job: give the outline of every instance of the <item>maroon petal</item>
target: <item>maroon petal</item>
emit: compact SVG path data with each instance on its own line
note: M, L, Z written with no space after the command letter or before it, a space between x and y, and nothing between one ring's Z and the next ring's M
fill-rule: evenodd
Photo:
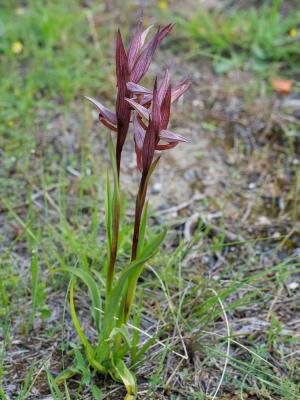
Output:
M140 150L141 150L143 146L145 134L145 131L138 120L137 116L135 115L134 114L133 121L133 127L134 139L137 146Z
M153 27L155 25L151 25L143 31L141 37L141 46L143 47L145 43L145 41L149 32Z
M146 131L142 151L142 156L143 174L147 174L152 163L155 152L156 145L158 144L159 138L160 113L160 107L158 103L157 78L154 85L153 96L152 113L148 127Z
M170 70L166 69L164 76L161 82L160 83L158 90L158 94L159 104L162 104L162 102L166 94L167 89L168 89L170 82L170 76L169 71Z
M180 135L168 130L161 130L159 135L161 139L165 140L169 142L189 142L191 141L187 138L181 135Z
M161 107L161 122L160 129L166 129L168 125L170 116L171 100L171 87L169 84L169 86L162 102Z
M135 83L138 83L142 78L144 76L148 69L152 60L152 58L157 47L159 42L159 28L158 30L151 40L147 43L135 64L131 72L131 81Z
M176 23L170 23L160 30L159 37L159 45L160 43L170 32L173 28L175 24Z
M99 121L105 126L115 132L119 131L118 130L115 126L109 123L106 119L101 116L101 114L99 114Z
M144 106L149 103L150 104L153 98L152 92L149 94L145 94L140 101L140 105L141 104Z
M163 144L159 144L156 146L156 150L161 151L167 150L173 148L177 146L179 142L171 142L173 143Z
M117 118L115 113L110 110L102 104L96 100L90 97L86 96L83 96L89 101L96 106L100 113L101 117L103 117L109 122L116 125L117 123Z
M126 127L130 120L130 110L128 104L125 100L125 97L129 97L130 94L127 88L127 83L129 79L128 66L128 62L121 35L119 30L117 35L116 50L116 71L118 91L116 105L116 113L119 127L120 126ZM126 130L124 127L124 132Z
M161 110L159 102L157 84L157 79L156 77L153 92L152 111L152 120L154 128L157 133L157 138L155 139L158 139L158 135L161 123Z
M116 48L116 69L117 83L118 87L122 84L126 86L126 84L128 81L129 74L128 69L128 60L124 47L120 31L119 29L117 33Z
M191 82L189 80L185 80L175 85L172 89L171 101L172 103L174 102L185 93L190 86Z
M132 93L141 94L152 94L152 92L151 90L144 87L140 85L133 82L128 82L127 85L128 91L129 89Z
M163 28L159 28L156 33L148 43L143 47L142 51L133 68L131 72L131 80L136 83L140 81L147 71L152 60L154 53L156 49L160 44L162 40L166 37L173 28L174 24L168 24Z
M133 100L134 99L126 98L125 100L143 117L148 120L149 120L150 113L149 109L146 108L141 105Z
M143 167L142 162L142 152L138 147L136 143L135 144L135 149L137 161L137 166L140 171L142 171Z
M130 97L130 93L127 88L127 83L129 80L128 61L126 53L124 47L120 31L118 31L116 45L116 65L117 87L116 113L117 117L118 124L117 128L118 128L116 148L116 156L118 175L120 171L121 155L122 151L127 135L130 122L131 112L130 108L128 104L125 99L125 97Z
M140 50L142 46L142 20L140 19L137 26L136 31L133 37L129 47L128 54L128 59L129 71L131 71L138 57Z

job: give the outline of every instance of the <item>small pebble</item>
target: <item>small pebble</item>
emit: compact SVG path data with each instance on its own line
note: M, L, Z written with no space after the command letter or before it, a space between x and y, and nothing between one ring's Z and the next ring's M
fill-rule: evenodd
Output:
M270 224L270 220L265 216L260 216L258 219L258 223L261 225L268 225Z
M281 236L280 232L276 231L278 232L274 232L273 237L275 239L279 239Z
M155 182L157 183L154 183L151 190L152 194L159 194L161 192L162 188L162 184L159 182Z
M298 289L299 285L300 284L296 282L292 282L288 284L288 288L292 290L294 290Z
M189 169L191 170L187 170L184 174L184 177L186 181L191 182L195 181L197 178L197 174L196 170L192 169Z

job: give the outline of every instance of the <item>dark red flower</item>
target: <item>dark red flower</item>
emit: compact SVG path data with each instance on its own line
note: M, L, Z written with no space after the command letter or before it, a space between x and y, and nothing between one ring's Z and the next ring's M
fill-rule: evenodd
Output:
M117 88L116 113L112 112L99 102L89 97L85 97L94 104L99 109L99 120L107 127L117 133L116 157L118 174L120 170L121 154L127 135L131 118L131 108L124 98L131 98L131 93L127 84L130 82L137 84L143 77L147 71L152 60L155 50L172 29L175 24L169 24L162 28L158 27L157 31L149 41L145 43L148 34L152 26L148 27L145 31L142 31L142 19L140 19L137 26L136 31L132 39L127 52L125 51L120 30L117 34L116 47L116 66Z
M152 97L152 92L136 83L140 81L147 71L152 60L152 58L157 47L173 28L174 24L169 24L162 28L158 28L156 33L149 42L145 44L145 41L149 32L153 26L148 27L146 30L142 31L142 20L140 19L134 35L129 46L127 54L124 49L123 43L120 31L117 32L116 61L117 85L122 95L125 91L124 84L125 81L127 84L127 88L132 92L138 93L138 89L133 91L131 85L136 85L135 88L140 88L145 89L146 93L151 94L151 101ZM117 131L117 115L95 99L86 96L86 98L94 104L99 109L99 118L102 123L113 131ZM123 103L121 106L120 99L117 102L117 114L121 114ZM172 91L175 95L175 87ZM118 105L119 107L119 113L118 112Z
M171 103L177 100L189 87L187 80L177 84L173 90L170 85L170 78L167 70L164 77L158 87L156 81L153 92L141 86L130 82L127 86L135 95L133 99L128 98L125 100L132 106L135 111L133 114L133 126L135 146L138 168L144 170L143 158L144 160L144 144L146 136L151 132L155 137L155 146L154 150L166 150L174 147L180 142L188 142L189 140L183 136L175 133L167 129L169 124ZM167 142L164 144L160 143L161 140ZM155 134L152 132L156 130ZM145 157L148 150L146 150ZM153 126L153 120L155 123Z

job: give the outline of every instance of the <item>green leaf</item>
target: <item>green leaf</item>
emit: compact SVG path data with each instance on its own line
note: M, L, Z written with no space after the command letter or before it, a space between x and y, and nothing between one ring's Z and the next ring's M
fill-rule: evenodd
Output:
M64 396L62 392L60 390L51 373L46 368L46 372L49 386L51 393L56 400L64 400Z
M37 250L33 248L32 252L31 265L31 270L32 290L32 308L30 320L30 325L34 324L33 323L36 311L37 304L38 284L38 265Z
M151 338L146 341L141 348L137 353L134 360L135 363L141 359L141 358L144 354L156 341L157 337L156 336Z
M133 329L132 336L131 353L130 357L131 359L131 363L134 363L137 352L140 335L140 330L138 329ZM139 301L136 314L135 315L133 321L133 326L137 328L139 328L140 324L140 319L142 311L144 290L142 293L139 297Z
M0 387L0 395L1 397L0 398L3 400L9 400L6 396L2 388L2 384Z
M92 354L93 353L93 349L92 347L81 328L77 315L74 303L74 281L72 281L70 287L70 308L73 321L73 323L80 339L83 344L88 351L88 352Z
M111 134L110 133L108 140L108 144L110 159L112 163L112 168L113 172L114 182L117 183L117 189L119 188L118 181L117 165L116 160L115 150Z
M128 279L134 279L139 276L143 268L145 262L149 260L155 253L158 249L159 246L164 239L166 235L166 229L164 231L154 237L154 238L149 244L145 246L139 258L132 262L127 265L124 269L117 281L115 286L111 292L109 298L107 299L103 321L103 329L101 333L101 337L100 344L108 338L112 330L116 323L116 319L118 319L117 313L119 309L119 304L122 298L123 292L126 285Z
M82 343L83 343L84 346L86 350L86 354L89 362L93 367L101 372L106 373L106 369L97 361L96 361L94 357L95 355L95 351L91 344L90 344L83 331L81 328L76 312L74 304L74 297L73 295L74 283L72 280L70 288L70 306L73 323Z
M85 283L89 290L92 302L92 313L98 333L100 330L100 319L101 301L98 289L93 277L89 272L77 268L65 267L53 270L56 272L67 272L73 274Z
M72 366L62 371L55 379L56 384L60 384L72 377L81 372L75 365Z
M157 252L160 245L163 241L167 233L167 229L163 229L163 231L153 237L150 241L144 248L142 252L141 257L149 259L150 258Z
M125 386L127 391L127 396L126 394L125 400L132 400L136 399L137 391L135 378L133 374L126 366L124 362L120 359L117 359L112 361L116 372Z
M111 341L112 353L118 358L122 358L126 355L130 348L130 337L128 331L127 326L123 324L122 326L113 328L113 329L109 337L110 343ZM124 343L121 347L121 338L123 338L123 343Z
M141 198L140 200L142 204L144 203L146 195L147 189L149 182L151 176L154 171L157 164L160 158L159 156L156 160L154 160L150 167L145 180L144 189L142 193L141 194Z
M117 255L118 251L119 229L120 221L121 205L119 185L119 180L116 160L115 151L111 135L109 135L108 144L110 157L111 159L113 174L114 184L114 188L112 202L112 207L107 211L111 214L106 218L111 219L111 244L109 248L109 255L107 265L106 291L107 297L110 292L113 285L114 276L115 270L115 259Z
M110 180L108 170L107 173L106 186L105 207L105 214L106 232L108 247L109 252L111 251L112 241L112 197L111 193Z
M79 350L77 349L75 349L75 353L76 365L77 366L79 370L83 372L86 368L86 364L83 356Z
M148 209L148 202L146 202L145 205L142 216L139 233L138 247L137 252L138 256L140 254L143 248L144 244L145 234L147 225Z
M97 386L93 384L91 387L91 390L94 400L102 400L103 397L102 392Z

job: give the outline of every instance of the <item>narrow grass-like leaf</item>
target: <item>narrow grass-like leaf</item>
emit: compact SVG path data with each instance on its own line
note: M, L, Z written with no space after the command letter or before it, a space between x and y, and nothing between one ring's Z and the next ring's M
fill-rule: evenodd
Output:
M119 184L119 179L116 158L115 152L111 135L110 134L108 141L108 145L111 162L112 166L114 183L114 188L112 202L112 209L107 211L109 211L111 215L107 217L111 219L112 228L111 237L111 242L110 253L108 258L107 271L106 293L107 297L112 289L115 270L115 264L118 251L119 232L120 218L121 206Z
M7 314L8 310L8 298L6 290L2 278L0 281L0 294L3 307L5 311L5 314Z
M2 200L5 205L9 211L14 217L16 220L22 227L27 233L30 238L34 240L35 243L39 242L38 241L37 237L35 235L32 231L29 226L32 224L28 223L26 224L18 215L14 210L12 206L5 200L2 197Z
M32 364L29 369L25 377L23 385L17 398L17 400L24 400L28 397L31 385L31 383L33 376L35 366L36 365Z
M156 340L157 340L156 336L149 338L144 344L143 344L141 348L136 354L134 361L134 363L138 362L149 348L154 344L155 344Z
M146 202L145 205L142 216L139 233L139 238L138 245L137 254L138 256L141 252L143 248L144 244L145 234L147 225L148 209L148 202Z
M71 378L77 374L81 373L80 372L80 370L74 365L70 367L66 369L65 369L55 378L55 382L58 384L60 384Z
M63 268L55 269L54 272L66 272L70 273L74 275L84 282L85 284L88 288L90 293L92 304L93 309L92 312L97 330L100 331L101 320L100 319L101 302L97 286L92 275L88 272L77 268L65 267L61 267Z
M116 160L115 150L113 142L112 137L113 136L109 135L108 140L108 146L110 158L112 164L112 168L114 180L118 182L118 176ZM116 186L118 186L117 188L120 186L118 185Z
M97 386L93 384L91 387L91 390L94 400L102 400L103 397L102 392Z
M124 362L120 359L115 359L117 360L113 360L113 364L117 373L124 384L126 388L127 392L127 394L124 400L132 400L136 399L137 391L136 385L136 381L134 376L126 366Z
M129 276L128 281L127 291L126 295L124 311L124 322L127 322L129 318L130 314L130 310L131 310L135 295L137 281L142 271L143 267L143 265L139 272L137 269L136 273L133 273ZM154 237L146 247L145 250L146 253L151 254L156 252L161 242L160 238L162 234L159 234ZM165 230L164 237L166 233L166 231Z
M51 393L55 400L64 400L64 396L62 392L60 390L52 375L47 368L46 371L48 382L49 388L51 392Z
M92 347L81 328L77 315L74 303L74 281L72 281L70 287L70 308L73 321L73 323L80 339L83 344L87 350L91 353L93 352L93 348Z
M113 328L113 329L110 335L109 340L114 348L112 349L113 351L114 356L121 359L126 355L130 348L130 338L127 327L123 324L122 326ZM123 341L123 346L122 344Z
M143 268L145 262L149 260L155 253L158 249L159 246L164 239L167 232L164 230L151 241L144 249L140 257L136 260L132 262L126 267L125 267L112 291L106 304L104 317L102 327L103 325L103 329L101 333L102 340L100 340L100 345L104 339L105 340L109 335L116 323L117 313L119 309L119 305L126 283L129 278L139 276Z
M38 277L39 273L38 268L38 263L37 250L33 248L32 252L31 265L31 271L32 291L31 295L32 297L32 308L30 320L30 325L32 326L34 319L36 311L37 304L38 284Z
M145 180L144 189L142 193L141 194L141 198L140 200L143 205L145 200L148 185L149 183L150 178L156 167L160 159L160 157L157 157L152 163L149 169Z
M0 395L2 400L9 400L6 396L3 389L1 383L0 386Z
M84 346L86 350L87 357L91 365L95 368L101 372L106 372L105 368L94 358L95 352L94 348L92 346L86 337L80 325L79 321L77 317L76 311L74 303L74 282L71 282L70 289L70 306L73 323L82 343L83 343Z
M110 181L109 174L107 170L106 185L105 208L105 214L106 230L106 234L109 252L111 251L112 243L112 199Z
M138 346L140 335L140 330L138 329L133 329L132 335L131 352L130 359L131 357L131 363L134 363L136 357ZM136 314L135 315L133 321L133 326L137 328L139 328L141 315L142 311L143 293L139 296L139 300Z

